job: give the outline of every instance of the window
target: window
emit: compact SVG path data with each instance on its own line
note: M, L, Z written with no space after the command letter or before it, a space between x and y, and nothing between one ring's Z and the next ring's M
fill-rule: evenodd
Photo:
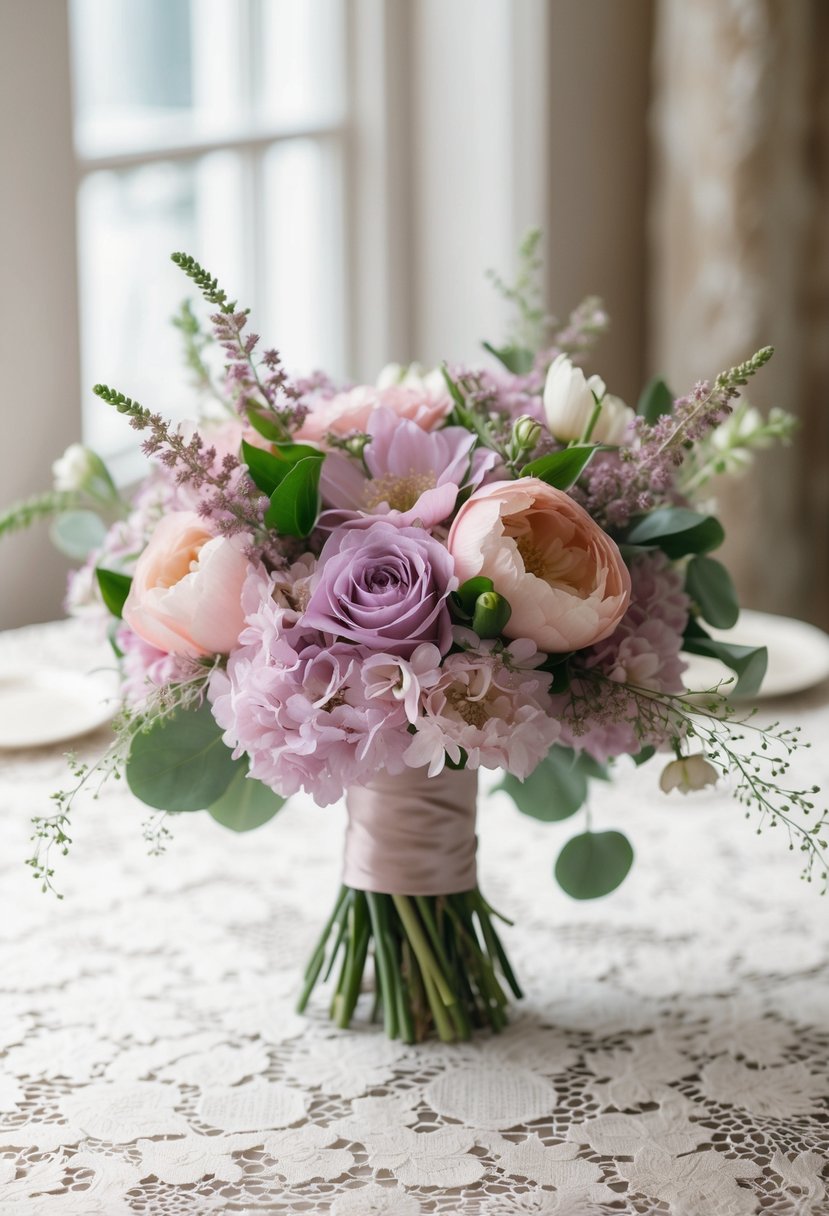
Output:
M347 98L346 0L70 0L75 145L77 168L78 253L83 385L104 381L178 420L193 413L176 333L168 321L188 292L188 284L168 257L175 248L193 253L241 303L252 306L257 330L278 347L288 368L304 372L320 366L344 376L350 339L344 300ZM122 421L86 390L83 395L84 440L110 458L124 451L131 438Z

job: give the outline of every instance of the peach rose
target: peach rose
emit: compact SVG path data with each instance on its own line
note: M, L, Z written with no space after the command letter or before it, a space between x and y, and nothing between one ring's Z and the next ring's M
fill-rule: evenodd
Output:
M429 378L418 387L403 383L383 386L359 386L321 401L313 407L295 436L299 440L319 442L330 431L340 436L355 431L365 432L371 415L380 405L389 408L399 417L412 420L425 430L435 429L451 410L452 402L445 384L441 380L441 386Z
M479 574L491 578L496 591L508 600L513 612L503 633L509 638L530 638L543 652L558 653L581 649L611 635L625 612L630 598L631 578L615 543L570 496L534 477L497 482L477 490L459 510L447 540L460 583Z
M242 550L243 539L218 537L207 530L202 519L193 512L172 512L161 519L137 563L131 587L123 609L123 618L137 635L164 652L194 658L227 652L235 646L244 624L240 593L250 565Z

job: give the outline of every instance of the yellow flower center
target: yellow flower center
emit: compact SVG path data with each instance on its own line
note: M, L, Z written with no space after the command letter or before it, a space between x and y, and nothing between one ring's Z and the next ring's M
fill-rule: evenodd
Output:
M433 470L422 474L411 470L408 475L402 476L387 475L367 482L364 491L364 501L367 509L371 510L386 502L392 510L405 511L411 509L424 492L436 486L436 476Z

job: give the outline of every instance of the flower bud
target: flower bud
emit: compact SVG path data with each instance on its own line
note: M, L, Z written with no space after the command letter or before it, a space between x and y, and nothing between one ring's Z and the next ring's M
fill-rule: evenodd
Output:
M718 771L700 752L693 755L679 758L668 763L660 776L660 788L666 794L675 788L684 794L702 789L715 784L718 778Z
M493 590L479 595L476 601L472 619L472 630L482 639L494 638L501 634L511 615L512 611L510 606L506 599Z
M535 448L541 436L541 424L529 415L522 415L514 423L512 436L514 444L520 451L527 452Z

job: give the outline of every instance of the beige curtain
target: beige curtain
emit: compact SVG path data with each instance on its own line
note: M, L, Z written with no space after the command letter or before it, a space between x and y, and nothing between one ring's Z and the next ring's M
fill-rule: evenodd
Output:
M727 557L747 605L802 616L829 627L829 126L829 3L819 0L658 0L655 13L653 98L651 103L652 167L650 206L649 363L682 392L699 376L739 362L761 345L774 344L776 357L749 390L757 406L782 405L802 419L798 442L789 452L763 453L748 479L714 488L729 532Z

